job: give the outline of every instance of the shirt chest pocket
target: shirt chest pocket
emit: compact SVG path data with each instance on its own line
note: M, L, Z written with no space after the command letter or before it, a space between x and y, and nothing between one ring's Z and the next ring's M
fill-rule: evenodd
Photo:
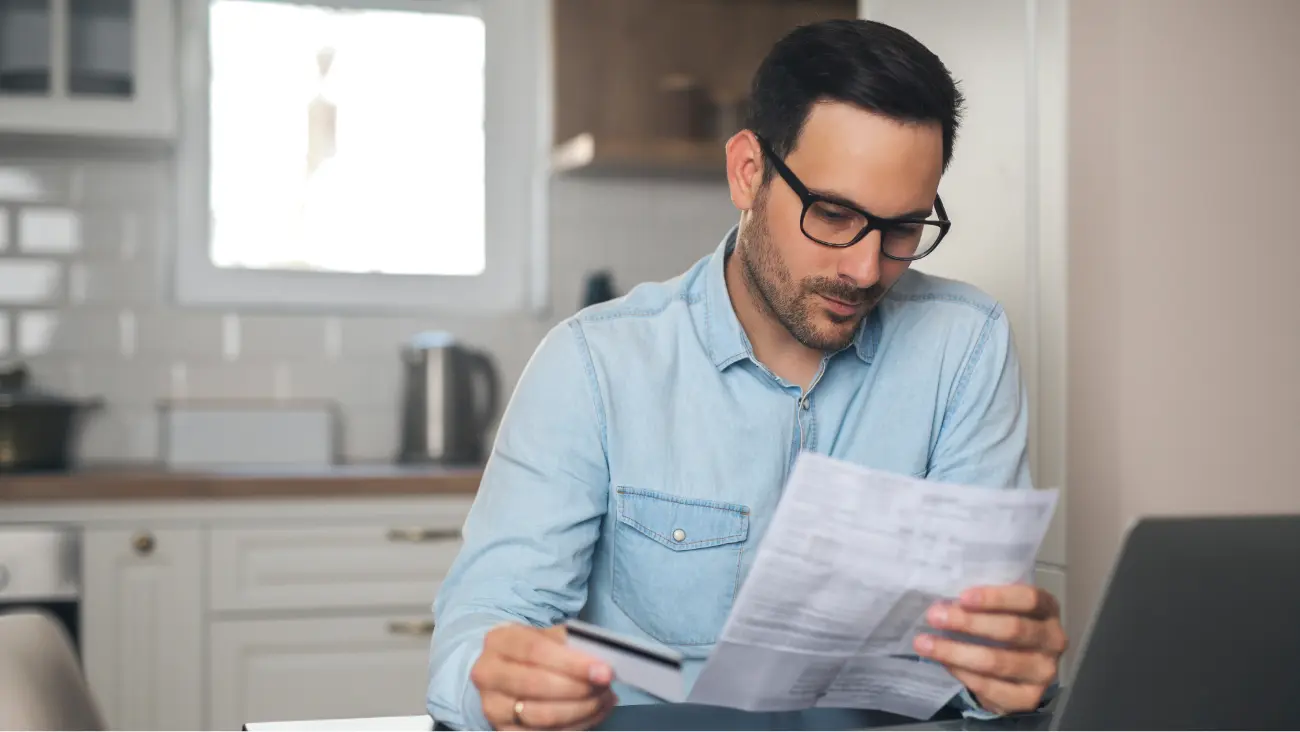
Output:
M730 610L738 587L742 550L749 528L749 509L741 505L689 498L627 487L619 487L616 496L617 521L613 551L612 600L637 625L660 642L673 645L697 645L715 642Z

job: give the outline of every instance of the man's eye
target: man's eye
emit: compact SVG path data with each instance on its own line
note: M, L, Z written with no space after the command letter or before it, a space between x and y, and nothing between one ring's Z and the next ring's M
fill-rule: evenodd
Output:
M849 220L857 216L854 212L839 207L823 204L814 207L815 214L821 219L827 222L841 222Z

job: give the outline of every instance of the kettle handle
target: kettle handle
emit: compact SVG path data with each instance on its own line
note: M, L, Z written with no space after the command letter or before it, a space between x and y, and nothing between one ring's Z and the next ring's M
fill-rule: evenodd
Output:
M492 361L485 353L478 351L468 351L469 362L472 370L481 373L486 385L486 397L476 420L476 432L485 434L499 406L500 387L498 373ZM491 450L491 445L484 445L485 452Z

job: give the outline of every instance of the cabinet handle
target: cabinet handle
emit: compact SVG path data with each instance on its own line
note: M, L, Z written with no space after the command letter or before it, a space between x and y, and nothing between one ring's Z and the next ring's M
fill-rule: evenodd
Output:
M390 621L388 624L388 632L393 635L412 636L428 636L432 635L435 629L435 621L431 620L427 620L413 621L408 620L404 621Z
M461 534L458 529L408 528L391 528L387 534L388 540L395 542L411 542L416 543L446 540L459 539Z
M134 550L138 555L145 556L151 554L155 547L156 543L152 534L146 531L137 533L132 539L132 546Z

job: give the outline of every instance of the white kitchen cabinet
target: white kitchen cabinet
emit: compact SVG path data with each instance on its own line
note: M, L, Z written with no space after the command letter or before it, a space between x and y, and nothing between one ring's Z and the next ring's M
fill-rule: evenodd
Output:
M0 134L75 136L84 138L165 141L175 137L177 122L176 0L0 0Z
M430 643L433 624L428 614L383 613L344 617L311 616L262 620L220 620L211 624L209 645L210 713L205 729L238 731L244 723L304 719L407 715L424 714Z
M379 523L304 527L221 527L211 531L210 603L215 611L294 609L308 610L380 607L430 607L442 578L447 573L461 546L460 527L463 517L454 514L444 517L423 517L415 525Z
M203 728L203 537L201 528L143 528L135 529L111 528L86 530L83 539L83 587L82 612L84 664L90 686L112 729L155 730L186 730Z

